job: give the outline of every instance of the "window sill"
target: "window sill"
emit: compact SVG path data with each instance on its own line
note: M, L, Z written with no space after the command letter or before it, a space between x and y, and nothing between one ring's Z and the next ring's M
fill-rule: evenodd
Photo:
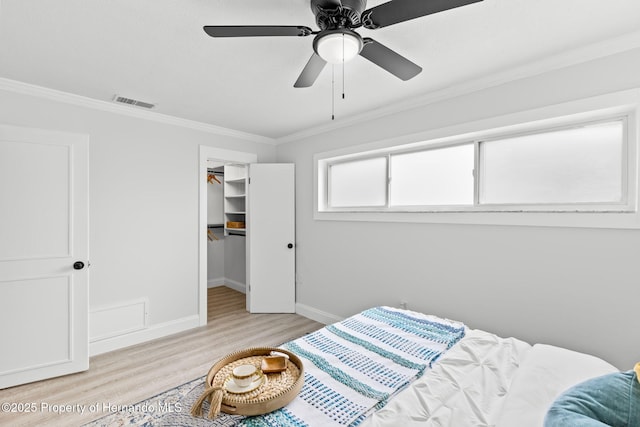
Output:
M552 227L600 228L621 229L640 229L640 214L636 212L323 212L315 211L314 220L345 221L393 222L448 224L525 226Z

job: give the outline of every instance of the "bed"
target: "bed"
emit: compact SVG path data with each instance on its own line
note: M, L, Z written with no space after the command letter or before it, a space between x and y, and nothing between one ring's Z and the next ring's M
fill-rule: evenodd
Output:
M400 393L383 408L376 412L361 425L369 427L396 426L454 426L541 427L547 410L557 396L570 387L587 379L619 371L614 366L596 357L562 348L543 344L532 345L514 338L502 338L484 331L468 329L465 337L436 363L431 370Z
M618 371L614 366L596 357L549 345L528 343L514 338L503 338L481 330L471 329L459 322L415 312L388 307L375 307L281 346L298 355L304 362L305 384L299 396L284 408L263 416L246 418L221 414L212 425L274 426L361 426L365 427L418 426L482 426L513 427L542 426L547 410L556 397L568 388L584 380Z

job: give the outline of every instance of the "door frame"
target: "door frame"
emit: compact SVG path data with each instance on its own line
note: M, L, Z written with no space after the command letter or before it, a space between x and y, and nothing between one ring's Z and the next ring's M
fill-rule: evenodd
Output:
M200 145L199 150L199 171L198 175L199 201L199 218L198 222L199 266L198 307L199 325L203 326L207 324L207 161L210 160L226 163L245 163L243 164L257 163L257 154L253 153L222 149L209 146Z

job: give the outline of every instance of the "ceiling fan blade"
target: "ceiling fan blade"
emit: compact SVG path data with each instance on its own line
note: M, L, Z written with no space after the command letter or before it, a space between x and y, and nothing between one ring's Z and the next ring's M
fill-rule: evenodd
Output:
M312 29L304 26L204 26L203 29L210 37L249 37L272 36L307 36L313 34Z
M370 38L363 38L364 45L360 55L389 72L402 80L408 80L414 77L422 71L422 68L394 51Z
M314 52L301 73L294 85L295 88L299 88L308 87L312 86L318 76L325 66L326 62L318 55Z
M384 27L428 15L482 1L483 0L392 0L370 9L363 12L362 19L364 27L371 29Z

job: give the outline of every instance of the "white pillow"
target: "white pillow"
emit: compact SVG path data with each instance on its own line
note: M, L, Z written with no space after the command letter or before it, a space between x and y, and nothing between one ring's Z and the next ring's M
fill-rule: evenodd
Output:
M535 344L518 370L513 379L496 427L539 427L543 425L545 415L548 409L557 396L570 387L587 379L619 371L614 366L594 356L544 344Z

